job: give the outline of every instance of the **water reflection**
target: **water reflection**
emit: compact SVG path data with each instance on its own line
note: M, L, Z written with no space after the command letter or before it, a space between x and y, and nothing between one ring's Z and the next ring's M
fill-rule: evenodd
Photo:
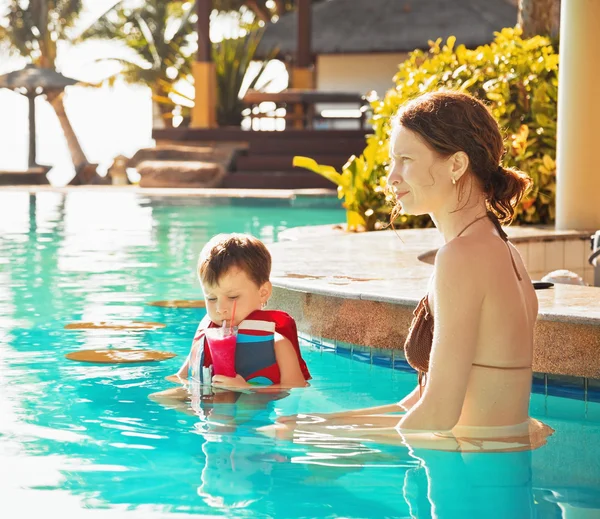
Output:
M411 517L418 518L469 517L492 517L500 519L520 518L525 519L537 517L534 504L531 463L531 450L513 453L451 453L421 449L411 450L411 455L420 462L419 467L407 472L403 489L404 497L410 507Z
M309 434L296 443L258 436L254 430L280 416L318 409L322 413L386 402L390 394L404 393L413 381L408 375L358 363L342 357L306 350L315 385L268 404L242 397L219 402L203 400L196 413L186 414L148 400L149 395L169 388L163 377L174 372L188 352L190 339L205 310L148 306L148 301L200 298L195 272L196 257L207 239L217 232L247 231L272 241L288 226L331 223L344 220L340 206L300 207L309 202L265 202L155 199L80 191L72 194L0 192L0 463L1 484L20 511L34 503L47 514L52 502L63 512L85 517L81 507L110 509L111 516L163 517L194 515L234 517L438 517L530 517L567 519L598 516L600 479L600 404L588 405L588 421L572 414L559 422L553 404L535 412L556 429L547 446L531 453L489 454L456 454L382 445L357 438L329 439ZM113 366L85 365L66 360L63 354L86 348L104 348L113 346L175 351L180 356L163 363ZM166 328L150 331L64 330L65 323L116 319L162 322ZM7 502L3 494L0 516L4 517ZM27 489L37 486L44 488L33 495Z
M80 191L68 193L41 192L34 196L24 191L0 191L0 449L2 466L32 466L18 483L24 488L39 484L45 460L53 459L53 476L43 485L82 497L74 501L91 507L108 506L144 507L148 514L155 505L168 515L168 507L207 511L196 492L182 491L181 481L197 482L203 466L202 443L189 417L174 415L147 400L148 394L162 388L164 375L171 373L187 353L189 342L205 310L151 307L147 301L197 299L200 295L195 272L196 257L209 236L222 231L248 231L260 234L263 228L280 229L290 225L336 222L344 219L340 205L297 211L289 203L247 207L208 200L181 200L171 206L130 193ZM158 348L179 353L179 357L163 365L113 366L82 365L66 360L64 354L86 348L112 347ZM68 322L116 319L155 321L167 325L163 330L110 332L105 330L68 331L63 328ZM197 465L187 463L197 456Z

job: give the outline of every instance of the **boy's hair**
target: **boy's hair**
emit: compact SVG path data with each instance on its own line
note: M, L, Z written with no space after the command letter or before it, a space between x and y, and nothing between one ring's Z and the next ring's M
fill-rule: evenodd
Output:
M237 267L244 271L259 287L269 281L271 269L271 256L265 245L258 239L250 235L233 233L235 234L220 234L213 237L202 249L198 264L198 273L201 281L211 286L217 285L222 276L228 272L232 267Z

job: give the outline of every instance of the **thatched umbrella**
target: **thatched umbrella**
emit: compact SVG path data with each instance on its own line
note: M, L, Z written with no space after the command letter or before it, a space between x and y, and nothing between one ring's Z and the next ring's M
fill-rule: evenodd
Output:
M53 69L43 68L30 64L23 69L0 76L0 88L8 88L24 95L29 99L29 168L34 168L38 166L36 162L35 109L35 97L48 92L62 91L66 86L75 85L78 81L63 75Z
M314 55L325 55L410 52L415 49L429 49L428 40L440 37L445 41L450 35L456 36L458 42L472 49L493 40L495 31L514 26L517 21L517 7L509 3L485 0L394 0L329 0L313 4L311 11L311 50ZM298 12L293 10L281 16L276 23L268 23L256 53L256 59L263 57L274 48L278 49L280 57L295 56L297 42Z

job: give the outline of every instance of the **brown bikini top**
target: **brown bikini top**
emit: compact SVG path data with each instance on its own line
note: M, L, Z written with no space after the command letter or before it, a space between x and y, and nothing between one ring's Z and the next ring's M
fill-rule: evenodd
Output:
M410 366L417 370L419 386L423 387L426 381L426 376L429 366L429 362L433 341L434 321L432 313L431 315L427 294L419 303L413 314L414 316L404 346L405 357ZM497 218L493 213L489 212L485 215L477 218L466 226L456 237L460 236L471 226L478 221L486 217L490 219L495 226L501 238L506 244L509 249L512 264L516 275L519 281L523 279L519 273L508 243L508 237ZM532 366L507 367L479 364L473 363L473 366L477 366L485 368L502 369L528 369Z

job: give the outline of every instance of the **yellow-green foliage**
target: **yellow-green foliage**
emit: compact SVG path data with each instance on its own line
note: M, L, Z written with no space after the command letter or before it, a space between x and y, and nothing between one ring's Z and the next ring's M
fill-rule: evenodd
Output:
M466 91L485 101L500 124L505 136L506 148L505 165L517 167L530 175L534 181L534 188L516 211L516 221L520 223L550 223L554 220L556 127L558 71L558 56L548 38L538 36L523 40L519 29L507 28L498 33L492 43L473 49L461 45L455 48L455 37L450 37L444 46L441 41L431 42L429 51L415 50L400 67L394 79L395 87L387 92L384 98L372 100L374 136L370 137L363 156L351 158L343 170L351 170L368 161L370 170L369 175L363 175L369 186L354 186L355 193L366 192L370 196L363 196L363 205L346 203L347 208L358 212L364 216L368 210L381 221L388 220L390 211L381 188L388 164L388 142L391 118L403 103L423 93L443 89ZM414 227L428 225L428 218L403 216L395 222L398 227ZM365 225L369 231L375 225ZM370 163L367 157L376 157Z
M344 200L343 204L347 212L347 231L374 230L379 227L380 222L389 220L389 215L392 203L385 190L386 180L384 165L387 160L387 151L379 145L375 137L370 135L367 139L367 146L360 157L352 156L344 166L340 174L331 166L317 164L314 160L307 157L295 156L293 162L294 166L304 168L321 175L337 185L338 197Z
M422 93L444 88L469 92L486 102L502 128L506 141L505 165L517 167L527 173L534 179L534 188L516 211L516 221L523 223L550 223L554 220L556 128L558 72L558 58L548 38L540 36L522 40L520 30L507 28L499 32L492 43L470 50L463 45L454 48L455 37L449 38L446 45L440 46L441 41L433 42L428 52L417 50L401 65L394 79L396 87L387 92L384 98L373 102L375 134L382 145L387 141L391 118L402 103Z

